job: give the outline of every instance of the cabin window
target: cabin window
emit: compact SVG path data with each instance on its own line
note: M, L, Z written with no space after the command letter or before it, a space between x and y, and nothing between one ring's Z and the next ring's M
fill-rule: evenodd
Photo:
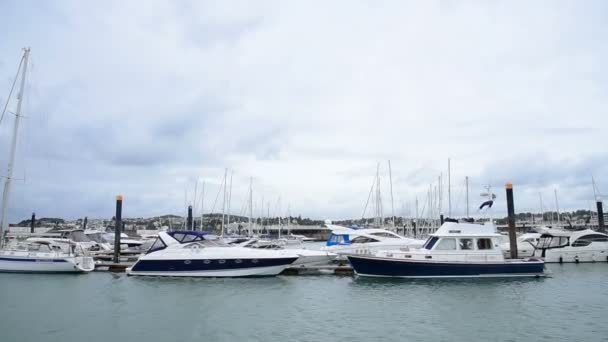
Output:
M459 246L461 250L473 250L473 239L467 238L465 239L459 239Z
M438 237L430 237L424 245L423 248L428 249L426 250L431 250L434 246L438 240Z
M439 241L439 242L436 247L435 250L456 250L456 239L452 238L444 238Z
M357 237L352 240L351 239L351 243L363 243L378 242L378 240L368 237L362 236L358 236L360 237Z
M150 248L147 253L148 253L164 249L166 246L163 241L159 238L157 238Z
M481 239L477 239L477 249L482 250L487 250L492 249L492 243L491 239L487 238L479 238Z
M605 236L600 234L589 234L591 235L586 235L581 237L575 241L572 245L574 247L581 247L590 245L593 242L608 242L608 237Z

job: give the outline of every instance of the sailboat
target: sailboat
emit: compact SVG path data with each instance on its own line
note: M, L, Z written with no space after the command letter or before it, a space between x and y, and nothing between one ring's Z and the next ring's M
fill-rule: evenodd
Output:
M66 245L47 239L30 239L21 243L13 243L8 246L4 246L4 235L8 230L7 210L10 198L10 194L20 120L22 116L21 111L24 94L26 76L30 49L25 48L18 70L17 75L21 72L21 79L15 116L9 161L2 200L2 208L0 214L0 272L37 273L79 273L92 271L95 267L93 258L86 255L82 249L77 249L78 245L68 240Z

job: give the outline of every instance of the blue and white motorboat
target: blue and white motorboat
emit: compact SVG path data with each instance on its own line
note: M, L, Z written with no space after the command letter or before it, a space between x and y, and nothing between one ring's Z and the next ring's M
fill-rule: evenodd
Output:
M357 254L368 254L382 250L389 250L410 247L419 247L424 244L424 240L413 239L402 236L388 230L375 228L367 229L356 229L330 224L326 224L332 231L332 232L322 250L338 254L342 256Z
M145 255L141 256L133 266L127 270L127 275L162 276L195 277L235 277L276 276L300 257L295 253L284 250L258 249L229 245L218 239L209 239L205 237L206 233L198 231L173 231L171 232L159 232L158 237Z
M538 277L544 275L544 261L536 258L505 260L500 243L500 235L493 224L480 224L453 222L446 222L437 231L429 237L422 248L416 249L405 248L394 250L379 251L368 255L349 255L348 259L358 276L386 277L421 278L494 277Z

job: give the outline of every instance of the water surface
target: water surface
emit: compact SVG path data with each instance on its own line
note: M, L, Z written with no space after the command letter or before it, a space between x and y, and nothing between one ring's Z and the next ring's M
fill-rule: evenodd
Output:
M374 279L328 276L284 276L273 278L243 279L185 279L128 277L124 274L98 273L75 275L0 274L0 341L148 341L415 341L533 341L608 341L608 263L548 265L554 277L545 279L512 279L422 280Z

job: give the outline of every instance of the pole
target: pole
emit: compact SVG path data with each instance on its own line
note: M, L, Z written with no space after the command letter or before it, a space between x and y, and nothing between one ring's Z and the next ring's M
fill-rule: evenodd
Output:
M123 196L119 194L116 198L115 224L114 237L114 248L113 263L119 263L120 259L121 234L122 222L122 208Z
M509 238L510 242L510 255L512 259L517 259L517 247L515 219L514 202L513 191L513 187L512 183L506 183L506 192L508 215Z
M83 230L86 230L87 229L88 221L88 217L85 217L83 223Z
M0 247L2 247L4 240L4 232L8 231L8 226L7 209L10 196L11 183L12 179L18 135L19 124L21 117L21 111L24 94L26 75L30 50L29 48L25 48L22 60L24 66L23 67L17 106L15 113L15 118L9 160L2 201L2 208L0 218Z

